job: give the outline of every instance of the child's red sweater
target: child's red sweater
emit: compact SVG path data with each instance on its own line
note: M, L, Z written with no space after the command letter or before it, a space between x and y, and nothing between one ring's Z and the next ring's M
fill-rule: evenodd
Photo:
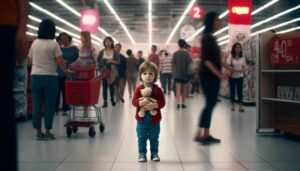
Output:
M165 102L164 95L161 89L155 83L152 88L152 90L153 92L151 97L157 100L158 107L156 110L158 111L157 115L151 116L152 125L153 124L158 124L161 119L162 118L160 109L164 107L165 106ZM140 108L138 103L140 102L138 100L141 96L142 98L141 92L140 90L144 88L144 85L141 85L137 87L135 91L132 99L132 103L136 108L136 112L135 117L139 122L143 122L143 120L138 114L138 112Z

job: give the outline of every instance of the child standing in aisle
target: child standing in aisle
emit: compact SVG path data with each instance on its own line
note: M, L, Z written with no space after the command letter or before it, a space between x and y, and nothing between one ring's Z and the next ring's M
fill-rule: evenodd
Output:
M139 79L144 83L137 87L134 93L133 99L132 100L132 104L137 108L135 116L137 120L137 125L138 147L139 154L138 161L141 162L147 162L146 152L147 154L147 140L150 139L151 160L156 162L160 161L158 153L158 147L159 143L158 140L160 131L160 127L161 113L160 109L164 107L165 103L164 95L161 89L155 83L157 80L158 74L158 70L155 64L151 62L147 61L140 66L138 74L139 74ZM142 91L146 88L151 89L151 98L156 100L154 101L150 100L150 98L143 98L141 91ZM145 111L144 113L139 112L141 109ZM154 110L156 111L151 113L148 111L153 111Z

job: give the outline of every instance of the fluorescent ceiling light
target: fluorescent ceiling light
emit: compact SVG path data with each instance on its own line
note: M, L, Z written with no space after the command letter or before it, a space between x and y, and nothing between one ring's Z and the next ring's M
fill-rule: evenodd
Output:
M260 30L253 33L252 32L250 37L260 34L267 31L276 29L282 27L283 27L292 23L300 21L300 17L293 19L282 23L280 24L265 28ZM221 45L225 44L229 42L229 40L225 40L225 41L219 43L219 45ZM297 28L300 29L300 27ZM290 30L292 29L287 29Z
M37 34L27 31L26 30L26 34L32 36L37 36Z
M220 15L219 16L218 18L221 19L225 17L227 14L228 16L229 10L228 9Z
M64 0L56 0L57 2L67 9L78 17L82 16L81 15L80 13L70 6L68 5L64 2L62 1ZM98 30L105 34L107 36L109 36L113 38L115 42L118 42L113 36L108 33L103 29L99 27L98 26Z
M250 29L251 27L251 29L259 26L270 21L271 21L284 15L294 11L300 8L300 5L298 5L285 11L277 14L264 20L257 23L253 25L251 25Z
M280 17L283 15L287 14L296 10L300 8L300 5L297 6L292 8L291 8L283 12L277 14L262 21L258 22L255 24L250 26L250 29L252 29L261 25L268 22ZM229 38L229 35L224 35L226 36L221 37L218 39L217 40L217 41L221 41L226 39Z
M257 9L252 12L251 15L254 15L267 8L279 1L280 0L273 0L271 1ZM216 36L229 29L229 26L227 26L223 28L213 34L215 36Z
M126 34L129 38L133 45L134 44L136 43L133 38L129 32L127 28L118 15L115 11L114 9L108 1L109 0L103 0L106 5L109 9L114 15L117 20L118 20L120 25L121 25L124 30Z
M195 32L191 37L186 40L187 42L188 40L188 42L192 40L206 28L203 26Z
M261 33L271 30L285 26L290 24L296 22L300 21L300 17L298 18L297 18L290 20L286 22L284 22L280 24L273 26L260 30L250 34L252 35L250 36L254 36Z
M277 34L281 34L291 32L297 30L299 30L300 28L300 26L296 27L295 27L288 29L277 32L275 33Z
M81 29L78 27L74 25L63 19L43 8L31 2L28 3L34 8L46 14L59 21L67 25L76 30L81 32ZM92 37L93 38L101 42L102 42L102 39L99 38L94 35L91 35Z
M186 9L180 19L177 23L175 27L173 29L165 44L167 44L165 45L169 44L175 33L180 25L184 19L186 15L190 10L195 2L197 1L195 0L191 0L191 1Z
M148 0L148 23L149 37L149 50L152 45L152 0Z

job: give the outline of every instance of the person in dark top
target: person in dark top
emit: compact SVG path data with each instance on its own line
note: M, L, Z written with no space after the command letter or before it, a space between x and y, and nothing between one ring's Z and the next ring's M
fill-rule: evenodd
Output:
M186 108L186 105L184 104L186 96L187 91L187 87L186 87L188 80L188 67L190 64L192 62L188 52L184 49L186 45L187 44L185 40L181 39L179 39L178 44L180 49L173 54L173 61L172 59L173 66L174 80L176 88L176 95L177 109L184 108L182 109ZM182 102L180 106L180 101L182 98Z
M226 75L221 72L221 67L222 65L228 69L233 71L233 68L221 60L221 52L219 47L215 39L212 34L214 32L220 28L221 22L216 12L208 12L204 20L205 29L204 30L201 42L202 44L202 57L200 69L200 73L201 82L205 97L206 104L199 119L199 123L197 132L194 140L198 142L205 143L220 143L221 140L213 137L209 131L211 122L211 118L213 110L216 104L220 85L220 79L226 79L230 75Z
M143 51L139 50L141 51L138 51L138 56L137 54L138 58L138 70L140 66L144 61L145 63L145 59L143 57Z
M116 97L117 102L125 103L124 102L124 94L126 83L126 71L127 69L126 64L127 58L122 54L121 53L122 45L119 43L118 42L115 46L115 50L119 53L119 59L120 63L117 65L118 75L118 76L115 83L115 87L116 93L115 91Z
M67 67L69 67L69 65L76 61L79 55L79 49L75 46L71 44L72 40L72 37L66 33L64 32L58 36L60 43L61 41L61 46L60 48L62 52L62 55ZM56 101L56 111L55 109L56 114L58 114L60 101L62 94L63 103L62 108L63 112L63 116L64 115L68 114L66 113L69 109L69 106L66 104L65 89L66 73L64 72L58 66L57 70L58 76L58 84L59 82L58 89L58 93Z

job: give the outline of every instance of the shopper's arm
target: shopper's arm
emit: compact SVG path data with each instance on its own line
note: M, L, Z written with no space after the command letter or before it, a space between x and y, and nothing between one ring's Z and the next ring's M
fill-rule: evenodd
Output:
M212 62L208 60L207 59L204 63L205 65L213 74L221 79L223 79L227 78L227 76L223 74L219 71L218 70Z
M18 6L18 29L16 35L16 61L18 64L22 64L25 60L27 57L28 51L26 41L26 32L27 28L26 28L28 13L28 8L29 10L28 4L28 0L17 0Z
M55 59L58 66L59 65L60 68L66 73L68 73L69 72L67 68L64 60L62 56L60 55L59 57L58 55Z

